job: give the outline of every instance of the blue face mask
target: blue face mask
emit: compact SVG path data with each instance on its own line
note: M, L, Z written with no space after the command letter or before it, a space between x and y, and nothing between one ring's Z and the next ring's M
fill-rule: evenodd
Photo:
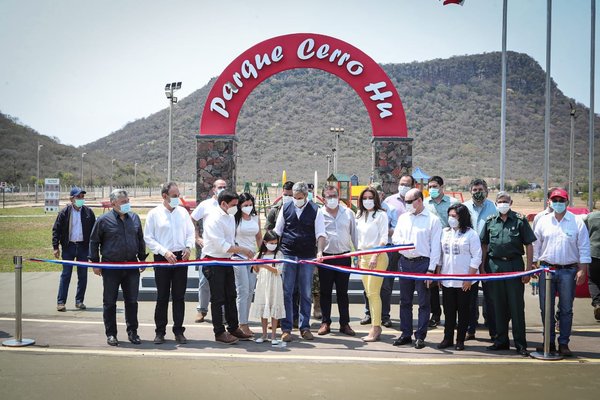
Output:
M433 199L435 199L439 197L440 193L439 189L437 188L430 188L429 191L430 197Z
M178 206L179 204L179 198L177 197L173 198L170 198L169 200L169 204L171 208L174 208Z
M555 202L551 202L551 205L554 211L560 214L564 212L566 209L567 204L565 203Z
M126 204L122 204L119 208L120 208L120 212L123 214L129 213L131 210L131 204L129 203L124 203Z

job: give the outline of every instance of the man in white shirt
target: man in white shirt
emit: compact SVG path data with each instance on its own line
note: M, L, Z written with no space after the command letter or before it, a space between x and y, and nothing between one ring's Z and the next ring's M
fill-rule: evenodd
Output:
M197 229L195 230L197 250L197 259L202 259L202 254L203 241L202 237L204 217L212 210L218 208L217 198L218 194L227 188L227 182L221 179L216 179L212 186L213 196L200 202L191 214L191 217L195 223ZM202 272L202 267L198 267L199 277L197 315L195 319L196 323L204 322L208 310L210 295L210 291L208 282Z
M356 239L356 225L354 213L344 205L340 203L338 191L335 186L327 186L322 190L322 195L325 200L325 206L319 210L323 215L327 238L323 254L325 256L339 255L351 252L353 248L357 248ZM340 332L350 336L355 336L355 331L350 327L348 289L350 273L335 271L319 266L318 271L320 283L320 302L322 314L322 322L317 335L325 335L330 333L332 300L332 294L334 283L336 290L336 302L338 303ZM322 261L326 264L351 267L351 257L344 257Z
M399 217L392 239L394 245L413 243L416 249L400 251L399 269L403 272L416 273L433 273L440 262L441 250L441 235L442 231L441 224L438 218L430 213L424 206L422 192L418 189L411 189L405 195L406 212ZM401 335L394 342L395 346L403 345L412 343L413 295L416 288L418 298L419 308L417 329L414 334L416 340L415 348L420 349L424 347L424 343L427 333L430 311L430 296L427 282L408 279L400 279L400 325Z
M176 182L170 182L163 185L161 192L163 203L150 211L147 216L144 231L144 238L146 245L154 255L154 261L167 262L174 264L178 261L186 261L190 259L191 249L195 242L194 226L187 212L183 207L179 207L179 199L180 193ZM161 344L165 342L169 298L172 298L173 331L177 344L185 344L187 340L184 335L185 328L183 324L185 312L185 294L187 286L187 265L175 267L163 267L155 268L154 272L157 290L157 299L154 318L156 324L154 344Z
M551 294L558 292L559 302L559 323L558 352L566 357L572 355L569 345L573 314L573 302L575 294L575 286L584 283L588 264L591 262L589 234L584 222L566 209L568 202L568 194L564 189L556 188L550 196L553 212L540 218L536 226L535 233L537 240L534 244L534 251L533 260L535 265L538 261L542 267L546 266L554 269L551 279ZM554 311L555 295L551 297L550 351L556 351L555 336L555 320ZM540 278L540 305L543 322L545 318L545 287L547 283L544 274Z
M285 205L279 214L274 231L281 237L281 248L284 258L297 261L303 259L322 258L326 237L323 215L314 202L307 200L308 194L308 185L304 182L296 182L293 187L293 202ZM298 284L300 297L299 327L302 338L306 340L315 339L310 330L310 316L312 296L313 265L307 264L284 263L283 283L286 317L281 320L282 340L289 343L292 339L291 333L293 313L292 308L294 288Z
M244 333L239 327L238 316L236 302L235 276L232 266L203 266L203 273L209 282L211 295L210 299L213 329L216 341L226 344L236 343L238 339L247 340L253 335ZM234 216L238 210L237 206L239 197L233 191L223 190L217 197L218 207L208 214L204 221L203 244L204 242L203 253L205 259L215 259L225 261L229 260L233 254L238 254L250 259L254 257L253 251L235 244L235 232L236 228ZM228 329L224 330L222 308L224 308Z

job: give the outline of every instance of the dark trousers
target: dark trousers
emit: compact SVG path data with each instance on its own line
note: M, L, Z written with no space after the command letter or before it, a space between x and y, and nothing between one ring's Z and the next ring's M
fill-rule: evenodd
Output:
M495 315L495 321L496 335L495 344L502 346L509 345L508 329L509 321L511 321L514 343L516 350L523 350L527 348L525 319L524 310L524 285L520 278L488 282L493 300Z
M382 322L390 319L391 300L394 282L396 278L394 276L389 278L384 278L381 288L380 292L382 304ZM399 253L395 252L387 253L389 261L387 271L398 271L399 259ZM370 315L369 302L365 292L363 292L364 297L365 301L365 315Z
M469 308L471 296L471 290L465 292L462 288L446 287L442 286L442 290L444 313L445 322L444 323L444 339L453 342L454 340L454 332L457 327L457 334L456 338L457 342L464 342L465 340L469 319ZM457 316L458 318L458 327L457 324Z
M117 336L116 309L119 285L122 288L124 301L125 311L126 330L128 334L133 333L137 333L138 325L138 320L137 316L138 308L138 297L140 273L138 269L102 269L103 287L103 316L106 336Z
M157 299L154 316L155 326L155 331L157 335L165 335L168 321L168 309L169 297L172 301L173 326L172 330L175 335L182 334L186 330L183 326L185 311L185 294L187 286L187 280L188 266L171 267L154 268L157 291ZM161 254L154 254L154 261L167 261ZM182 252L173 252L179 261L182 259Z
M429 288L430 294L431 318L439 321L442 313L442 309L440 303L440 294L439 285L437 281L432 281Z
M470 334L475 334L478 325L479 313L478 301L479 291L479 282L475 282L477 283L472 284L471 288L469 292L470 293L469 306L469 319L467 331Z
M495 314L492 295L489 287L489 283L482 282L484 299L482 306L484 317L486 321L490 337L496 337L496 329ZM479 284L474 284L471 288L470 311L468 333L475 334L477 328L479 316L478 299L479 299L478 294Z
M425 339L427 334L427 329L430 313L430 298L429 291L424 281L420 281L409 279L400 279L400 328L402 337L412 337L413 313L413 295L416 288L418 300L418 323L417 328L414 334L415 339ZM409 259L400 255L399 265L399 269L403 272L426 273L430 262L429 258L422 258L418 260Z
M322 322L331 324L332 293L334 284L336 289L336 296L340 318L339 319L340 326L348 325L350 321L349 310L348 287L350 274L331 270L319 266L318 271L320 283L320 303L322 315ZM351 266L351 257L327 260L323 262L330 265ZM330 255L325 252L324 255Z
M237 330L239 325L237 308L236 304L237 294L235 286L235 278L233 268L229 266L203 266L203 273L209 282L210 292L210 303L214 336L217 336L225 331L223 320L223 307L228 327L227 330L230 332ZM207 256L208 259L213 258Z
M589 266L588 273L588 285L590 293L592 300L592 306L600 306L600 258L592 257L592 261Z
M62 248L62 259L67 260L88 261L89 247L89 243L79 242L80 243L69 242L65 248ZM59 287L57 299L57 304L66 304L70 282L71 281L73 266L69 265L63 265L62 272L60 276ZM76 304L83 303L87 285L87 280L88 268L84 267L77 267L77 272L78 280L75 301Z

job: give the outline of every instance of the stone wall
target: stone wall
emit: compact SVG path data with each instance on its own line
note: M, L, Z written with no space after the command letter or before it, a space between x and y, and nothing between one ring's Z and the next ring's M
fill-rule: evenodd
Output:
M404 173L410 173L412 170L412 156L413 138L383 137L372 137L373 159L373 178L374 182L380 182L386 195L396 193L400 176Z
M220 179L226 180L230 189L236 187L236 168L235 161L237 150L237 140L232 134L230 137L207 135L196 135L197 141L197 189L196 198L198 202L208 198L211 189L215 180Z

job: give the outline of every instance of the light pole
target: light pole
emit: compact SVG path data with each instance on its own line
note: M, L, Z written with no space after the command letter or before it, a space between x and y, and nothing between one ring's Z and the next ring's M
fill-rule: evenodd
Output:
M137 194L137 168L138 162L135 162L134 165L134 195L133 197L135 198Z
M340 127L331 127L329 131L335 134L335 147L333 150L334 172L335 173L339 172L338 171L338 164L339 142L339 134L344 132L344 128Z
M35 203L39 202L38 201L38 187L40 172L40 151L43 146L44 145L39 144L39 140L38 142L37 151L37 171L35 187Z
M570 114L570 120L571 124L570 129L570 150L569 173L569 200L570 206L573 206L573 196L574 174L574 151L575 153L574 145L575 141L574 140L574 128L576 112L574 107L572 103L569 103L571 109Z
M328 179L330 175L330 168L332 155L328 154L326 155L327 163L327 175L326 179Z
M88 153L83 152L81 155L81 185L80 185L83 190L84 176L84 167L83 169L84 161L84 156Z
M112 193L113 189L114 170L114 162L117 160L113 159L111 161L111 171L110 188L110 193Z
M172 83L167 83L165 87L165 93L168 100L169 98L169 123L168 146L168 155L167 178L167 182L171 182L172 178L172 112L173 104L177 102L177 98L173 95L175 91L181 89L181 82L174 82Z

